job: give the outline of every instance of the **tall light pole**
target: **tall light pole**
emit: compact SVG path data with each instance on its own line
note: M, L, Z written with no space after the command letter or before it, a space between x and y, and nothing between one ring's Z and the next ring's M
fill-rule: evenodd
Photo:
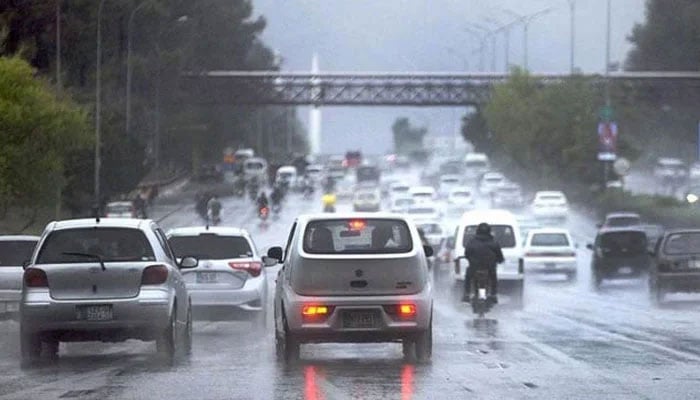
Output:
M503 11L508 13L517 18L517 21L523 24L523 67L526 71L528 68L529 56L528 54L529 48L528 44L529 26L534 20L552 11L554 9L550 7L528 15L523 15L516 13L511 10L505 9Z
M144 0L136 7L131 12L128 20L127 31L127 59L126 106L125 114L126 118L126 131L127 135L131 135L131 94L133 69L132 62L132 48L133 26L136 13L152 0Z
M496 32L494 29L475 23L470 24L476 28L480 30L484 33L484 40L491 38L491 71L494 72L496 71L496 57L497 59L496 50Z
M56 27L55 31L56 37L56 79L56 84L59 95L60 95L62 90L61 67L62 50L61 45L61 14L62 16L61 8L61 4L62 0L56 0L55 11L55 23Z
M576 0L568 0L570 8L570 74L573 75L575 71L575 36L576 32L575 25L575 14Z
M464 28L465 32L474 36L478 40L479 44L479 48L478 50L480 54L479 66L479 70L483 73L485 65L485 44L486 36L482 33L468 26Z
M606 106L610 107L611 103L610 94L610 82L609 78L610 70L610 62L611 40L611 0L607 0L606 33L606 43L605 66L605 73L606 81L605 98Z
M451 47L446 47L446 50L449 54L458 58L462 61L462 69L463 71L467 71L469 69L468 64L469 66L468 58L463 54Z
M100 196L101 198L100 185L101 155L101 74L102 52L102 41L101 20L103 8L105 0L100 0L97 13L97 29L96 80L96 96L95 119L95 149L94 172L94 185L95 207L96 218L100 212Z

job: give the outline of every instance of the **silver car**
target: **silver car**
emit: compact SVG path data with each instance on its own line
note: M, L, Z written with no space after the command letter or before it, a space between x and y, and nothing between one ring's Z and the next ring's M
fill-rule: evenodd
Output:
M261 327L265 327L268 287L263 259L260 255L250 235L246 230L227 227L188 227L171 230L167 235L170 243L176 255L187 254L196 256L199 260L199 267L184 272L183 276L192 299L193 314L195 319L212 320L251 320ZM276 266L276 260L267 263Z
M12 316L18 314L22 288L23 265L30 260L39 237L35 236L0 236L0 317L7 316Z
M284 251L279 247L272 247L267 255L284 263L278 277L274 303L276 346L277 355L280 360L291 361L299 357L300 344L330 342L401 342L406 358L416 357L420 361L427 361L432 355L432 289L426 257L432 255L432 248L423 246L417 228L406 218L396 214L380 213L350 213L346 214L300 216L294 224Z
M125 219L81 219L56 222L48 224L24 273L20 313L21 352L23 363L32 363L40 358L43 343L49 357L57 357L59 341L93 341L116 342L130 339L155 340L159 351L171 359L180 348L187 352L191 346L191 314L190 299L180 269L197 267L197 259L185 256L179 265L161 229L151 220Z

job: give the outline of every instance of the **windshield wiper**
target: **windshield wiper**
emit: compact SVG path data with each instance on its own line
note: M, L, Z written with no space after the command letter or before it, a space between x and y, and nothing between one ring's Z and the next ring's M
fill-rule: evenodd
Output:
M63 255L80 257L89 258L96 260L99 262L103 272L107 269L106 268L103 258L100 255L88 253L78 252L62 252Z

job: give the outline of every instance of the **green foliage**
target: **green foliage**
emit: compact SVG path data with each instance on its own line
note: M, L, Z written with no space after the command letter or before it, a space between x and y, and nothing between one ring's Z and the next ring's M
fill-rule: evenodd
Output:
M64 185L63 173L66 159L71 152L91 146L91 139L87 127L87 117L84 111L67 100L57 98L48 84L35 76L32 68L24 61L18 58L0 58L0 203L5 207L34 207L55 203L55 192Z
M700 225L700 213L698 213L696 206L691 206L672 197L664 196L637 195L626 192L609 190L603 193L595 200L594 204L599 211L601 219L607 213L622 210L636 212L643 216L648 222L657 223L665 226L682 227L696 227Z
M462 136L473 145L476 151L492 155L496 144L495 145L482 111L480 109L464 116L462 120Z
M427 132L427 127L417 127L413 126L408 118L404 117L401 117L396 119L392 126L393 137L395 152L402 155L407 155L424 150L423 147L423 139Z

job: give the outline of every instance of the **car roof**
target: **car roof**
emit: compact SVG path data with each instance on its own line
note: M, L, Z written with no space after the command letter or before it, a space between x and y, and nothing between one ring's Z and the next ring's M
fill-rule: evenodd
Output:
M696 233L700 234L700 229L695 229L691 228L687 229L679 228L673 228L675 229L670 229L665 232L664 236L673 235L671 234L688 233Z
M640 214L633 212L612 212L607 214L606 215L606 219L613 218L630 217L634 217L641 218Z
M243 236L248 237L249 235L248 231L244 229L234 227L212 226L208 227L204 226L191 226L189 227L183 227L172 229L167 232L167 236L193 236L205 233L208 234L213 234L221 236Z
M565 196L563 192L561 191L538 191L537 193L536 191L536 196Z
M0 235L0 242L5 241L37 241L41 238L39 236L29 235Z
M127 205L131 206L132 204L132 202L131 201L127 201L121 200L123 201L117 201L109 202L108 201L107 206L116 205Z
M529 233L530 235L539 234L563 234L570 235L570 233L568 229L558 228L550 228L544 227L546 228L538 228L530 230Z
M465 156L464 160L467 161L482 161L488 160L488 156L486 154L482 153L470 153Z
M676 165L684 165L684 162L678 158L662 157L657 160L658 165L659 164Z
M304 214L301 215L297 218L297 222L303 224L314 221L353 219L385 219L398 220L408 222L410 219L403 215L394 213L384 212L339 212L335 213L326 213Z
M267 162L264 158L258 157L252 157L245 160L246 165L247 164L254 163L261 163L266 164Z
M76 219L57 221L53 221L47 225L46 229L54 231L59 230L94 227L113 228L124 228L143 229L149 226L154 221L146 219L126 218L100 218L99 221L94 218L85 218L83 219Z
M496 177L504 179L505 177L502 173L495 171L492 171L484 173L483 177L485 178L490 177Z
M455 174L444 174L446 175L441 175L440 178L441 180L446 179L456 179L460 180L461 179L461 175Z
M297 171L296 167L288 165L286 165L278 168L277 172L292 172L296 173Z
M626 227L605 227L601 228L598 232L598 234L613 233L636 232L642 233L646 234L646 231L640 227L636 226L630 226Z
M465 186L460 186L458 187L454 187L454 188L450 190L450 194L460 192L467 192L471 194L473 192L472 188Z
M473 210L465 212L462 216L460 220L462 224L467 223L473 223L477 224L481 222L487 222L490 224L511 223L515 223L519 224L515 215L511 212L507 210L491 209L485 210Z
M411 193L431 192L431 193L435 192L435 189L431 186L414 186L409 188Z

